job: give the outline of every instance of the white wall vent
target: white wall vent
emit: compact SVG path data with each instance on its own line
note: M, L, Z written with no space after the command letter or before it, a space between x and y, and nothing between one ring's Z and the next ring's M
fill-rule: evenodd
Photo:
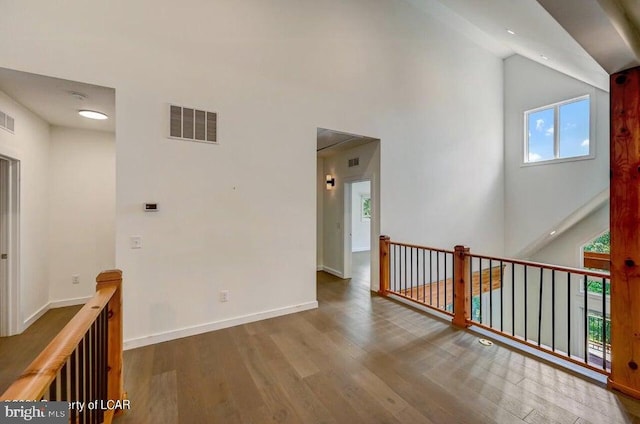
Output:
M169 111L170 119L169 138L211 143L217 143L217 113L205 111L192 108L170 105Z
M12 133L14 133L15 129L15 122L14 118L5 113L1 111L0 112L0 128L1 128L8 131Z
M357 157L348 160L348 167L352 167L359 166L359 157Z

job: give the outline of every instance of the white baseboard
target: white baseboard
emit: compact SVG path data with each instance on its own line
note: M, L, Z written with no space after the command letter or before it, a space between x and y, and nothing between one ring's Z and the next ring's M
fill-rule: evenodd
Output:
M28 318L24 321L22 329L22 331L26 330L29 327L36 321L46 313L50 308L50 303L48 303L44 305Z
M369 251L370 251L370 246L365 246L367 247L357 247L352 249L352 253L362 252Z
M323 271L336 276L340 278L344 278L343 273L339 271L329 267L325 266L323 266Z
M322 266L324 265L318 265L317 267L317 271L322 271L324 267Z
M92 296L88 296L84 297L80 297L76 298L51 301L49 305L51 309L78 305L82 305L92 298Z
M245 315L214 322L169 331L132 339L124 340L124 350L128 350L136 348L200 334L244 324L313 309L318 307L318 301L310 301L302 304L284 307L252 314Z

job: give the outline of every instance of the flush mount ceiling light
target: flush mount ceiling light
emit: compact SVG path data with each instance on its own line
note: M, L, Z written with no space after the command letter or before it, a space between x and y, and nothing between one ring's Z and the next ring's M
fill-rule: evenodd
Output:
M543 54L542 56L541 54L541 58L544 60L549 60L549 56L548 58L547 56Z
M78 113L82 116L86 118L97 120L105 120L109 117L105 114L100 112L89 110L79 110Z
M516 34L513 30L509 29L505 29L507 30L505 31L511 35L515 35Z

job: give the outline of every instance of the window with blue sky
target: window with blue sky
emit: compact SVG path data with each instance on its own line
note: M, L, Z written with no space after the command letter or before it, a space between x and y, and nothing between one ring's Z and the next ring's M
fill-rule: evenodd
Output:
M589 95L525 112L526 133L525 142L525 163L532 163L588 156L592 154L590 139L590 100Z

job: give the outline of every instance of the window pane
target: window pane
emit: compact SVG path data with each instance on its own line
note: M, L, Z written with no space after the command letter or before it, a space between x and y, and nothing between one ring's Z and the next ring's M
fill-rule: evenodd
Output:
M560 106L559 118L560 144L560 157L564 158L589 155L590 149L589 131L590 127L589 119L590 115L589 99L585 99Z
M534 112L528 113L528 155L527 162L534 162L554 159L554 109L550 108Z

